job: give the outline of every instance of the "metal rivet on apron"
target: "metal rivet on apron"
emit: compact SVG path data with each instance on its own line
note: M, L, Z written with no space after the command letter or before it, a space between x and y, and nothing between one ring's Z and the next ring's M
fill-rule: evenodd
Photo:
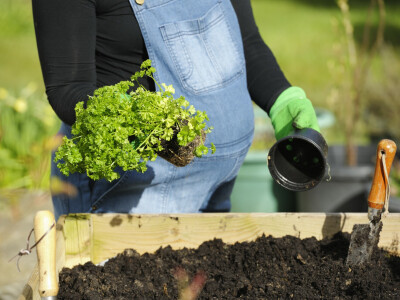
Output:
M143 5L144 4L144 0L135 0L138 5Z
M97 207L96 206L92 206L92 210L95 211L97 210Z

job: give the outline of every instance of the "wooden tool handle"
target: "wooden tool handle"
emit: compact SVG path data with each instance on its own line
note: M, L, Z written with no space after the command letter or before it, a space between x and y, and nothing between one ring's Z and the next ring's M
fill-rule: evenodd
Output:
M386 179L384 171L382 165L382 155L385 154L385 158L387 174L389 174L391 167L393 161L395 156L397 147L393 140L385 139L380 141L377 148L376 161L375 171L368 199L368 207L374 209L382 210L385 203L386 188L389 183Z
M39 292L41 297L48 297L57 296L58 292L58 283L56 269L56 227L52 225L56 223L52 212L48 211L38 211L35 216L34 221L34 232L36 241L40 240L36 247L39 269Z

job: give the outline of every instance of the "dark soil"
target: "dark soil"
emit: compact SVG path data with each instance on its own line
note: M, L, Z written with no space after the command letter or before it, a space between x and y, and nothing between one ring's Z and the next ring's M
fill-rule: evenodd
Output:
M373 254L372 263L350 268L345 264L351 235L339 233L332 238L318 241L313 237L302 240L292 236L277 238L263 236L252 242L245 242L228 245L217 239L203 243L198 249L173 250L169 247L159 249L156 253L140 255L135 251L130 249L107 262L104 267L96 266L89 262L70 269L63 269L60 275L60 288L58 299L178 299L178 292L177 270L186 270L190 281L197 275L196 280L204 274L205 284L199 295L199 299L374 299L400 299L400 257L391 256L385 251L376 249Z
M203 130L202 137L198 136L191 142L184 146L180 146L178 142L177 135L177 130L175 130L173 138L169 141L162 140L161 143L163 150L156 153L159 155L159 156L178 167L182 167L188 165L195 157L194 153L195 149L205 141L206 135Z

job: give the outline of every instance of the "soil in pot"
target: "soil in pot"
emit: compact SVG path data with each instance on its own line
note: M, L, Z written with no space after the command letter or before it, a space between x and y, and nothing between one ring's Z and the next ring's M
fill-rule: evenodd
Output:
M163 150L156 153L164 159L178 167L182 167L187 165L193 160L195 156L194 154L195 150L199 145L203 144L206 138L206 134L202 131L202 136L196 136L196 138L185 146L180 146L178 142L177 135L177 131L175 130L173 138L169 141L163 140L161 141L161 145L163 148Z
M196 136L194 140L185 146L180 146L177 138L178 130L175 126L173 136L170 141L165 140L161 140L161 145L163 148L163 150L157 152L158 155L172 164L178 167L183 167L187 165L194 159L195 155L195 149L199 146L203 144L206 138L206 133L202 130L202 136ZM135 136L130 136L129 141L131 142L135 140ZM187 125L187 119L181 125Z
M205 277L205 283L197 299L379 299L400 299L400 257L392 256L380 249L375 249L371 263L358 267L350 268L345 264L349 243L350 235L346 233L338 233L332 238L318 241L314 238L301 239L291 236L277 238L263 236L252 242L245 242L228 245L217 239L203 243L196 249L173 250L169 247L161 248L153 254L139 255L135 250L129 249L108 261L104 266L97 266L90 262L70 269L64 268L60 273L60 290L57 299L179 299L178 282L174 275L178 268L186 270L190 282L200 271Z

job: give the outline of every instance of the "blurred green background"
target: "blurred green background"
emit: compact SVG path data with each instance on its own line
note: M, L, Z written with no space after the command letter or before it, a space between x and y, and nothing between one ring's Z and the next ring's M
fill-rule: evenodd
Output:
M360 116L353 129L356 143L367 143L376 136L388 136L399 139L400 123L398 116L400 112L400 84L399 80L400 68L400 0L385 0L385 21L384 42L374 54L369 57L378 27L379 21L378 0L372 11L371 17L368 17L369 1L353 0L348 1L350 12L349 19L354 30L349 36L343 24L345 17L336 0L252 0L253 9L258 26L263 38L273 51L281 67L292 84L303 88L316 107L328 110L335 116L336 123L322 130L329 144L345 142L345 125L349 120L352 110L359 110ZM0 194L13 189L49 189L49 153L57 143L53 138L59 126L59 122L46 100L36 45L30 0L0 0L0 190ZM360 65L365 57L371 64L363 86L360 104L349 106L353 96L353 72L357 65L352 65L349 50L353 41L357 52L354 57ZM370 19L370 38L363 52L364 24ZM264 143L254 145L254 149L271 146L274 137L267 135Z

